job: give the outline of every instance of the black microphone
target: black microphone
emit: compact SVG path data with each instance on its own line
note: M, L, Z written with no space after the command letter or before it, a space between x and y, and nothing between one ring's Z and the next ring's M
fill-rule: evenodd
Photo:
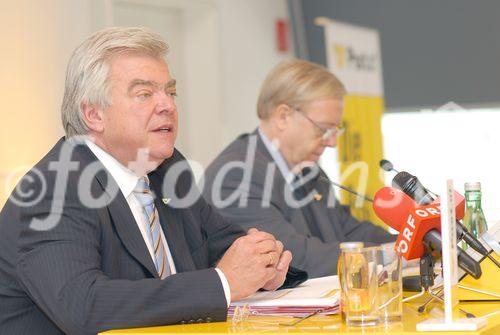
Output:
M352 194L363 199L368 202L373 203L373 199L365 195L359 193L347 187L329 180L330 183L335 186Z
M420 182L416 176L414 176L407 172L401 170L393 179L392 183L394 187L399 189L416 201L417 205L427 205L432 203L435 199L425 187ZM467 229L457 220L457 237L459 240L463 240L471 247L482 255L489 258L500 268L500 263L495 258L490 255L488 251L479 240L469 233Z
M402 171L397 173L394 177L392 182L392 186L402 191L412 198L419 206L431 204L435 199L430 193L420 182L416 177L405 171Z
M393 165L389 160L383 159L379 162L380 167L387 172L394 171L397 173L400 172L395 169L394 169Z
M465 252L460 248L457 248L457 258L459 267L476 279L480 278L482 274L482 271L479 263L474 260L470 255ZM428 232L424 237L425 242L432 252L435 252L441 255L442 253L442 241L441 234L437 230L433 229Z
M365 195L359 193L349 188L338 183L332 181L325 176L321 173L320 176L321 179L326 181L335 186L356 196L359 197L368 202L373 203L373 199L372 198Z
M396 170L393 166L392 162L386 159L382 159L379 163L380 166L384 171L389 172L393 171L397 173L400 173L400 171ZM427 189L427 191L436 197L437 197L437 195L431 191Z

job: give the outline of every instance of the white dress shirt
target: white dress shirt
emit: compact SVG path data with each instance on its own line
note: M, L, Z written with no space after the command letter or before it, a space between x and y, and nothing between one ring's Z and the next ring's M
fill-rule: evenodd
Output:
M263 132L259 126L258 133L264 144L266 148L270 154L284 178L287 183L291 184L295 177L295 175L290 169L285 159L282 154L279 150L274 144Z
M134 188L135 188L140 177L119 162L109 154L90 140L85 140L86 144L89 148L99 160L114 179L128 204L152 259L155 264L155 259L154 248L149 238L149 224L143 214L143 207L133 193ZM167 260L171 270L171 274L176 274L176 269L166 238L160 225L160 230L161 238L166 250ZM227 279L221 269L215 268L220 278L224 291L228 307L231 300L230 288Z

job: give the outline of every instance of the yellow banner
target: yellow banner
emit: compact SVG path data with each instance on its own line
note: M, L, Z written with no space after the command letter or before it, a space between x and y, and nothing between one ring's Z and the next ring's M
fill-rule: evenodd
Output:
M383 156L381 128L381 119L384 108L384 99L380 97L348 95L344 101L344 114L343 121L347 131L339 139L340 183L353 189L362 194L372 197L377 190L384 186L380 173L379 162ZM341 191L341 203L349 205L354 216L361 220L368 220L386 227L378 218L373 211L371 203L365 201L349 193Z

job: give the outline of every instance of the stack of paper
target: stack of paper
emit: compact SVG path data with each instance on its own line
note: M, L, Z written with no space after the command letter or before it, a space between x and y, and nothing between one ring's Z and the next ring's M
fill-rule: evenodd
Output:
M269 291L258 292L246 299L231 304L227 315L232 316L237 307L246 308L252 315L285 315L301 317L313 313L317 312L324 315L338 313L339 303L339 284L337 275L319 278L311 279L292 289L287 289L269 292Z

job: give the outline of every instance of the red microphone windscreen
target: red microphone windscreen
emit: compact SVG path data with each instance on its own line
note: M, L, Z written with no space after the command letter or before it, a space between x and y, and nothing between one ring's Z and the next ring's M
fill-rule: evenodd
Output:
M399 232L403 223L405 222L411 210L417 207L416 202L403 192L397 189L390 187L383 187L375 193L373 205L373 208L376 214L383 222Z
M455 206L456 218L457 220L461 220L464 216L465 210L465 197L456 191L454 191L454 202ZM440 206L440 199L438 196L432 203L432 204Z

